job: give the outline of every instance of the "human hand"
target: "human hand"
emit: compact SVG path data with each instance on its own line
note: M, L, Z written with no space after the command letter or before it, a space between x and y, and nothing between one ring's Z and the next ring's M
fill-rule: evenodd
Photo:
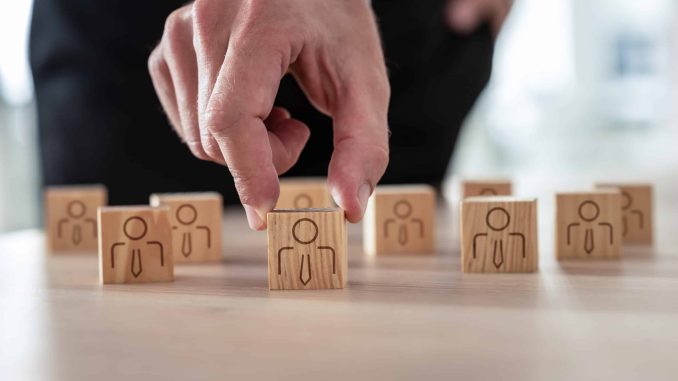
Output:
M489 22L495 37L499 32L512 6L513 0L449 0L446 12L446 17L449 26L459 33L471 33L480 26L483 22Z
M232 174L251 229L262 230L266 225L266 213L274 207L279 194L278 176L295 164L311 133L306 125L292 117L287 110L273 106L281 78L289 71L293 74L311 102L317 109L333 118L334 149L328 172L328 182L333 197L352 223L362 218L368 198L384 172L389 160L387 113L390 90L375 20L368 0L345 0L329 1L307 0L197 0L193 3L178 9L168 17L162 39L149 58L149 70L157 93L171 123L196 157L226 165Z

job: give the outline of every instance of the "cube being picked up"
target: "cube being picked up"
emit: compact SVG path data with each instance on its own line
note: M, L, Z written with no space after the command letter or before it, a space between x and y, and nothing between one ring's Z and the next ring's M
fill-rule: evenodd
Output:
M344 211L336 208L326 209L291 209L275 210L267 214L269 285L270 290L336 289L345 287L347 272L347 235Z

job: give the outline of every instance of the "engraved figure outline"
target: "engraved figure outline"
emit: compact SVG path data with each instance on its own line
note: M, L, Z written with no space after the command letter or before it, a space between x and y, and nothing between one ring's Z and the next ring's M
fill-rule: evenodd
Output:
M146 221L142 218L138 216L134 216L127 218L123 224L123 234L132 242L140 240L145 237L148 231L148 227ZM131 274L137 279L143 271L143 268L140 248L132 247L132 258L130 268ZM129 243L127 242L116 242L111 245L110 255L111 263L111 268L115 268L115 258L116 248L123 247ZM164 247L162 243L158 241L147 241L146 246L155 246L159 248L160 256L160 263L163 268L164 266ZM129 231L129 224L134 221L140 222L142 227L141 233L135 234Z
M192 254L193 250L191 226L195 223L198 217L197 209L191 204L185 203L176 208L175 217L179 224L187 227L189 230L182 233L181 246L181 252L184 257L187 258ZM205 225L196 225L194 229L205 232L207 250L211 248L211 229ZM181 226L176 225L172 226L172 230L178 230ZM185 215L181 213L186 209L191 214Z
M311 196L305 193L301 193L297 195L296 195L293 200L293 206L295 209L312 208L313 206L313 200ZM301 200L305 200L305 204L302 204Z
M510 213L505 208L499 207L493 207L487 211L485 222L487 227L493 231L498 232L506 230L510 224L511 220ZM493 264L498 270L505 263L504 246L504 239L496 239L492 241L493 247ZM526 258L526 239L524 234L519 232L508 232L509 236L507 240L513 237L520 239L521 244L522 258ZM489 233L476 233L473 238L473 259L477 259L478 239L481 238L489 239ZM500 213L505 216L505 223L501 224L493 224L491 216L495 213Z
M585 200L578 206L578 217L588 225L585 229L584 246L585 251L589 256L595 249L594 232L592 227L591 227L598 218L600 214L600 209L599 204L591 200ZM567 244L568 246L572 245L572 229L581 227L583 223L577 222L573 222L568 225L566 230L567 240ZM598 222L597 225L599 226L608 228L609 236L609 245L614 245L614 236L613 232L614 230L612 224L608 222ZM585 207L590 206L593 213L585 213Z
M300 244L305 246L309 246L318 239L319 232L318 225L311 218L301 218L294 223L292 229L292 235L295 241ZM312 279L311 264L311 254L309 250L309 254L301 254L300 262L299 279L305 287ZM297 230L302 222L307 222L312 224L314 232L310 239L303 239L298 236ZM294 253L295 248L291 246L285 246L278 250L277 256L278 266L278 275L282 275L282 255L287 251L293 251ZM336 275L336 253L335 249L329 246L318 246L317 249L321 252L324 250L328 251L332 257L332 274Z
M623 222L622 231L622 236L625 237L627 236L628 232L629 221L630 217L634 215L638 217L638 226L640 230L644 230L644 213L639 209L631 209L634 201L632 195L627 191L622 191L622 196L624 199L624 203L622 206L622 224Z
M82 229L80 223L77 222L81 220L83 224L91 224L94 238L97 238L97 224L95 219L91 218L83 218L88 210L85 203L79 200L71 200L66 207L66 213L68 217L65 217L58 220L57 225L57 238L62 239L63 235L64 225L74 222L71 226L71 242L77 247L82 241Z
M492 187L485 187L480 190L479 195L484 196L494 196L498 195L498 193L496 189Z
M408 201L403 199L394 203L392 211L397 218L389 218L384 221L384 237L388 238L391 224L399 222L398 229L398 242L400 246L404 246L409 240L409 236L407 227L408 223L418 224L419 235L420 239L424 237L424 223L419 217L409 218L412 214L413 210L412 204Z

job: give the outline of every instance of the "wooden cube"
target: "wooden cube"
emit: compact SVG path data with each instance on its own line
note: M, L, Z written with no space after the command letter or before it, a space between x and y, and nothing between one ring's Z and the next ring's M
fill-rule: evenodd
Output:
M639 184L618 183L614 184L598 184L598 188L616 188L621 192L622 200L621 204L622 212L622 235L624 243L634 244L649 245L653 244L654 238L654 229L653 187L649 184Z
M463 198L479 196L508 196L512 195L512 185L511 181L503 180L484 181L476 180L468 180L462 182L462 192Z
M606 258L615 258L621 256L622 238L622 223L621 210L622 200L621 193L615 190L599 190L595 191L574 193L560 193L556 195L556 251L558 259L579 258L587 259Z
M47 251L54 252L85 251L97 252L97 208L107 204L107 189L102 185L81 185L79 186L52 186L47 188L45 192L45 226Z
M461 202L461 249L462 271L469 273L510 273L533 272L538 269L538 239L537 216L537 199L525 199L503 196L480 196L467 198Z
M170 210L170 220L172 231L172 244L174 251L174 263L183 263L190 262L194 263L217 262L222 260L222 234L223 202L221 194L214 192L198 193L152 194L150 200L151 206L168 206Z
M98 211L100 281L105 284L122 283L165 282L174 280L174 267L172 241L172 234L170 222L170 207L131 206L119 207L101 207Z
M268 240L269 287L272 290L335 289L345 287L347 272L347 239L346 224L343 210L332 208L330 209L300 209L275 210L267 214Z
M285 178L280 180L280 195L275 208L280 209L323 208L331 208L335 206L327 185L327 180L324 178L310 178Z
M363 223L363 237L364 251L369 255L382 254L399 254L429 253L433 252L435 245L435 202L435 189L427 185L390 185L388 186L378 186L369 200Z

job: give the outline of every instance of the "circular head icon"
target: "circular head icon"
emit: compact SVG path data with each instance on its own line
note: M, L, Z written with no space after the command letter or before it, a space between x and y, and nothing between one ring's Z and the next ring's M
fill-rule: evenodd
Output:
M294 207L298 209L305 208L311 208L313 205L312 200L310 196L306 194L299 194L294 198L293 203Z
M499 207L494 207L487 212L486 219L486 223L489 228L495 231L501 231L507 228L510 223L510 216L507 210L503 208Z
M632 196L631 196L629 192L623 191L622 192L623 202L622 209L624 210L628 210L631 206L633 202Z
M497 194L496 190L492 188L484 188L480 191L480 195L484 195L482 196L488 195L492 195L496 196Z
M292 229L292 233L294 238L298 243L305 244L309 244L313 242L317 239L318 233L318 227L316 223L310 219L306 218L302 218L295 222Z
M196 221L197 217L197 212L194 206L187 204L183 204L177 208L176 213L176 217L179 222L184 225L189 225Z
M67 213L71 218L76 219L81 218L79 217L85 216L84 215L86 211L86 207L84 203L80 201L76 200L75 201L71 201L67 206Z
M412 208L411 204L407 201L404 200L400 200L394 204L393 211L396 216L402 219L408 218L411 214L412 212Z
M123 226L123 231L126 237L132 240L138 240L142 238L146 235L147 231L147 225L143 218L137 216L133 216L126 220Z
M593 201L588 200L581 203L578 210L578 213L581 219L587 222L591 222L597 219L599 215L600 211L599 206Z

